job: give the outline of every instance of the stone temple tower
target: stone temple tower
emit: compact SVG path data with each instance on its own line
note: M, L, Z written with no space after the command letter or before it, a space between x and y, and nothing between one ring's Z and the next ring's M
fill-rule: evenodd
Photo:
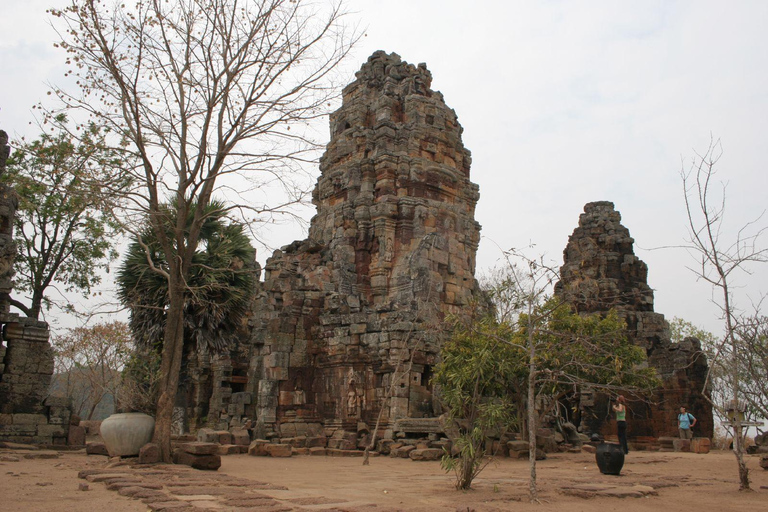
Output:
M283 435L294 435L329 426L354 431L362 421L373 426L389 391L395 392L384 408L384 426L396 419L432 417L440 412L432 394L431 371L440 350L439 324L445 315L462 307L476 294L475 263L480 227L473 217L479 188L469 180L470 155L461 142L462 129L453 110L447 107L441 94L430 89L431 75L424 64L410 65L395 54L375 52L356 75L356 80L344 89L342 107L330 116L331 140L320 162L320 175L312 196L318 212L311 221L308 239L282 248L269 259L252 319L251 354L244 386L245 402L229 412L244 415ZM393 375L412 363L410 374L393 383ZM221 396L221 406L244 401Z
M586 204L578 226L570 237L564 253L564 263L560 270L560 282L556 283L555 292L573 305L579 313L606 313L612 308L625 320L629 337L637 345L645 349L649 364L656 369L662 381L662 387L643 400L632 400L629 405L628 435L635 438L644 437L677 436L677 413L682 404L698 418L697 435L711 437L713 429L712 409L702 393L707 374L707 362L698 340L689 338L679 343L672 343L668 324L663 315L654 311L654 293L647 283L648 266L633 253L634 240L628 229L621 224L621 216L610 201L600 201ZM582 392L580 408L583 412L581 428L586 432L612 433L616 428L605 420L609 409L606 397Z

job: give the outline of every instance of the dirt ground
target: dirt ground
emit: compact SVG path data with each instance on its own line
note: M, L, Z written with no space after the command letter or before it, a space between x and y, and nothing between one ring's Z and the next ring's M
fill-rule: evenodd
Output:
M87 456L82 452L34 452L0 449L0 508L3 512L74 511L144 512L148 510L260 512L293 511L467 511L618 511L675 510L761 512L768 510L768 471L760 469L758 456L748 456L753 492L739 492L734 454L716 451L706 455L683 453L631 452L620 476L601 475L591 454L554 454L537 465L541 503L528 503L528 461L501 459L490 464L474 483L472 491L462 492L454 490L452 476L442 472L438 462L422 462L386 457L372 457L370 466L362 467L360 458L294 456L290 458L253 457L246 455L224 456L219 472L203 472L184 467L160 465L146 466L119 465L112 468L105 456ZM128 485L124 481L140 481L163 498L144 500L123 496L106 488L120 489ZM79 470L92 469L91 481L77 478ZM81 484L87 485L89 490L78 490ZM57 458L26 458L41 456Z

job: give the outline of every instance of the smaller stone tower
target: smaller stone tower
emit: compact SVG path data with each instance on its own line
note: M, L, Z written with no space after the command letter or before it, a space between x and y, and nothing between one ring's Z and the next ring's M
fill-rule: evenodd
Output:
M698 339L689 338L678 344L671 342L668 324L663 315L655 312L653 291L647 284L648 267L633 252L634 241L627 228L621 224L621 216L610 201L587 203L579 219L579 225L570 237L564 252L564 263L560 270L560 281L556 284L555 293L574 305L579 313L605 313L614 308L626 322L630 338L647 352L649 364L657 370L664 384L646 401L637 401L630 404L629 435L654 437L677 435L677 414L680 406L684 405L698 418L697 430L700 435L711 437L713 429L712 408L702 394L708 367ZM608 409L607 398L584 393L581 406L589 413L584 415L582 430L608 433L609 427L605 420Z

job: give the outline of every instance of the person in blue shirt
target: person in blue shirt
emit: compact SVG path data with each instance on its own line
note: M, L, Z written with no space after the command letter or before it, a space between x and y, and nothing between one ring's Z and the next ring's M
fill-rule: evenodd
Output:
M682 439L692 439L692 428L697 422L696 418L691 414L687 412L685 407L680 407L680 413L678 416L678 421L679 437Z

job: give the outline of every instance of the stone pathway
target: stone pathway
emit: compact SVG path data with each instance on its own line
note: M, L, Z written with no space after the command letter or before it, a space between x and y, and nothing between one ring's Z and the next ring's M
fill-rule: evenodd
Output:
M629 498L627 497L639 498L658 494L656 490L652 486L636 484L632 485L622 485L598 483L586 483L582 484L574 484L561 487L561 491L563 494L585 498L602 497L606 497Z
M143 501L151 511L193 512L209 511L224 512L271 512L306 511L310 510L328 512L360 512L371 510L382 512L386 510L373 504L348 504L344 499L331 499L323 496L309 497L296 497L286 493L287 487L219 474L202 472L184 466L159 464L152 466L121 464L101 469L91 469L80 471L78 477L94 484L104 484L108 490L117 491L120 495Z

